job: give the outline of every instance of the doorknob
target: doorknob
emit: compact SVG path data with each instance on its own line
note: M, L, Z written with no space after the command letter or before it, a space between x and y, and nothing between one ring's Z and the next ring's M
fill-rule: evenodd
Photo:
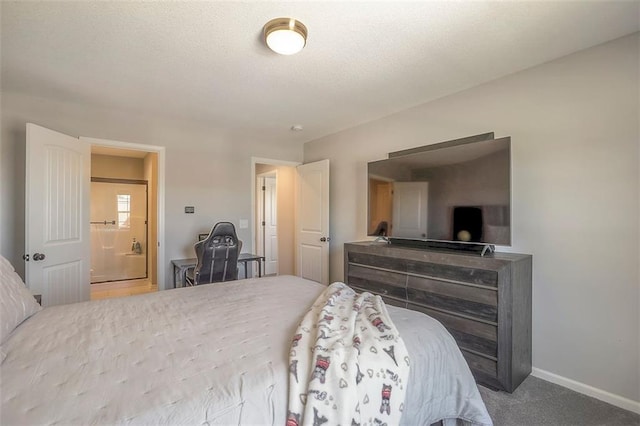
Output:
M33 260L36 261L44 260L46 256L44 255L46 254L36 253L33 256Z
M322 242L328 242L330 241L330 237L321 237L320 240Z

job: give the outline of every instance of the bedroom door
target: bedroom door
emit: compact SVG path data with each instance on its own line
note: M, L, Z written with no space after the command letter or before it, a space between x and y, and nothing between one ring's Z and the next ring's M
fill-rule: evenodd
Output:
M427 234L428 196L428 182L394 182L393 187L393 209L392 230L390 235L396 237L414 237L419 236L426 238Z
M278 207L277 198L277 172L274 171L262 174L257 178L256 192L258 195L256 200L257 226L258 231L256 234L257 255L264 256L264 275L275 275L279 274L278 250L279 246L278 223L277 211Z
M25 281L33 293L42 295L42 306L48 306L90 300L90 269L89 265L90 239L89 219L90 201L90 143L29 123L26 127L25 262Z
M276 177L265 177L264 180L264 244L265 268L265 275L269 275L278 274L278 243L277 220L277 204Z
M296 231L297 241L296 247L297 269L297 275L327 285L329 285L329 159L312 163L304 164L297 167L297 210Z

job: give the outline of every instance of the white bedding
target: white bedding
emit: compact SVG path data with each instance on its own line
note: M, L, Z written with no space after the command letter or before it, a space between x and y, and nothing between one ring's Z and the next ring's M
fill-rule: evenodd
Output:
M22 323L2 346L7 356L0 367L1 395L0 423L4 425L23 424L213 424L284 424L286 415L289 347L297 325L315 299L325 287L296 277L283 276L221 283L160 292L154 294L47 308ZM407 346L412 362L403 418L403 424L429 424L441 419L460 417L481 424L491 422L468 368L452 338L438 322L422 314L398 308L387 307Z

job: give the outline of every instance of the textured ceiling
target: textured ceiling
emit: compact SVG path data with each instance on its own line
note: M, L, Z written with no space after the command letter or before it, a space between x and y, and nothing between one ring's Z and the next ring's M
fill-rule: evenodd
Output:
M255 138L274 137L303 142L348 128L640 30L640 2L398 2L96 2L2 2L2 90L105 108L115 108L137 114L199 122ZM308 44L300 54L286 57L274 54L263 44L260 33L265 22L280 15L298 18L309 28ZM295 124L304 125L304 132L292 132L288 129Z

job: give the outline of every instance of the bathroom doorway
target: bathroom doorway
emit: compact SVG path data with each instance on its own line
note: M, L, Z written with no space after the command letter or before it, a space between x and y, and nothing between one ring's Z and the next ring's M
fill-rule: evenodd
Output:
M158 153L92 145L91 163L90 226L91 251L90 260L91 300L153 292L158 290L157 262L158 256Z
M113 179L105 178L92 178L91 185L91 284L118 281L142 279L148 279L147 259L148 251L147 227L148 223L147 212L147 196L148 182L144 180Z

